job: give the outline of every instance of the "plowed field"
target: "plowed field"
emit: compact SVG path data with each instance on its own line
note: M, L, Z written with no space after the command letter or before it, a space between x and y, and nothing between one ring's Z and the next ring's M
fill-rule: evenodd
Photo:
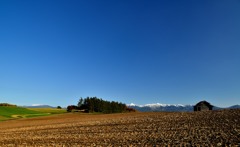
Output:
M234 110L227 110L203 112L179 113L136 113L116 114L98 115L74 113L64 114L44 117L23 119L0 122L0 146L215 146L240 146L240 109Z

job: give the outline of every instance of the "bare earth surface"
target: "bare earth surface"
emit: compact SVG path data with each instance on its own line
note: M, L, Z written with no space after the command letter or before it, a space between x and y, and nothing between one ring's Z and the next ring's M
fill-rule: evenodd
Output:
M0 146L215 146L240 146L240 109L235 110L227 110L203 112L181 113L135 113L119 114L97 115L73 113L27 119L23 119L0 122Z

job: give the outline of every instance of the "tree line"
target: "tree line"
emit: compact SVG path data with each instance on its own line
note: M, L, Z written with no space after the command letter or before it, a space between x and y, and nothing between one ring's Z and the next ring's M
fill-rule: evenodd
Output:
M76 105L71 105L67 107L67 111L71 112L72 111L82 111L92 113L96 112L105 113L120 113L124 112L129 111L129 108L124 104L119 102L102 100L101 98L93 97L89 97L85 98L80 98L76 107Z
M17 107L17 105L15 105L7 103L0 103L0 106L6 106L13 107Z

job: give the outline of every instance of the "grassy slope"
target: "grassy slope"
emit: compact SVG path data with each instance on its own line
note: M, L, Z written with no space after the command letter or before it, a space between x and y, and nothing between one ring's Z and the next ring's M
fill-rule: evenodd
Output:
M66 109L62 109L50 108L27 108L27 109L39 112L44 113L57 114L66 113L67 112Z
M0 106L0 121L2 120L6 120L16 118L24 118L38 116L42 116L49 115L49 113L45 113L32 110L30 110L26 108L16 107Z

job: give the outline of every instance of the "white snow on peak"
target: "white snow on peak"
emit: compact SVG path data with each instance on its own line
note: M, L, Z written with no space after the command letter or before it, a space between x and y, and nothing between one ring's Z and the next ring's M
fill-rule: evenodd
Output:
M167 104L155 103L153 104L147 104L144 106L153 107L164 107L169 105Z
M183 107L187 105L177 104L174 106L179 106Z
M44 104L32 104L32 106L42 106Z
M132 103L130 104L127 105L129 106L136 106L136 104Z
M129 104L128 105L128 106L132 106L145 107L152 107L150 108L163 107L172 106L179 107L183 107L186 105L178 104L169 104L155 103L142 105L138 105L133 103Z

